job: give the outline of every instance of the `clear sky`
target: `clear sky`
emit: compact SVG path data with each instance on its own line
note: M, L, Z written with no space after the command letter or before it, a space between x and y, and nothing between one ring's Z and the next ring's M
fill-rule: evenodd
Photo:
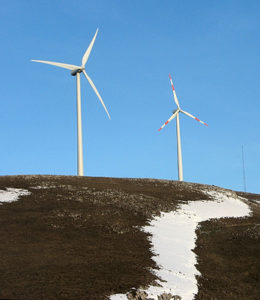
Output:
M187 1L173 0L156 1L152 0L76 0L0 0L1 73L0 114L0 175L29 174L54 174L75 175L77 146L76 135L76 81L67 70L31 62L30 59L50 60L78 65L98 26L99 33L87 64L86 69L99 91L111 115L110 122L98 99L87 81L82 77L82 96L84 163L85 174L89 176L158 178L177 179L176 122L172 121L159 133L158 128L168 119L175 108L168 74L171 73L181 107L208 123L207 127L183 115L180 120L183 155L184 181L212 184L237 190L243 190L243 176L241 148L244 144L247 191L260 193L259 177L260 131L259 121L260 103L259 95L260 45L260 2L256 0Z

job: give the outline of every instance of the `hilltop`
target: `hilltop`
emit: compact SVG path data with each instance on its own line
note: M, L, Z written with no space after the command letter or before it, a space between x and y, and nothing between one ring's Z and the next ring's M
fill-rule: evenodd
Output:
M31 176L0 176L0 191L9 188L22 189L29 192L16 201L0 205L0 287L0 299L105 299L115 293L127 293L133 288L146 287L156 282L156 274L150 270L158 268L154 262L150 239L150 234L141 230L154 216L158 216L163 212L174 211L180 204L189 201L209 200L213 199L205 191L226 191L218 187L199 184L164 180L146 179L99 178L66 176ZM235 299L243 297L247 299L256 299L259 292L257 284L259 265L256 254L259 249L259 205L260 195L229 191L234 195L243 197L253 212L249 218L225 218L202 222L197 229L197 242L194 250L198 257L197 267L201 274L198 278L199 291L195 299Z

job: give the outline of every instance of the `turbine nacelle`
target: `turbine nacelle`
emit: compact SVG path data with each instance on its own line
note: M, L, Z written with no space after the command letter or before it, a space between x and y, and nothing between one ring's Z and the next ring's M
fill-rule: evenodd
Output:
M82 73L84 69L85 71L85 68L77 68L79 69L72 70L71 73L72 76L76 76L77 73Z

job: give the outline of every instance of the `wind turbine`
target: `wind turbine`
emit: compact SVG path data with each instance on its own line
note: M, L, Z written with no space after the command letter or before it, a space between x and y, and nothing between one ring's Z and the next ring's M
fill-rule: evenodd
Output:
M71 70L71 75L76 76L77 98L77 176L84 176L83 165L83 156L82 135L82 123L81 104L81 100L80 77L80 73L83 73L86 78L93 89L104 108L110 120L111 119L107 109L99 93L90 77L87 74L85 70L85 66L87 62L93 46L98 32L98 28L95 34L85 53L82 58L81 66L74 65L61 63L57 62L38 60L30 60L36 62L53 65L59 67Z
M165 125L166 125L176 117L176 128L177 138L177 142L178 168L178 177L179 181L183 181L183 172L182 159L181 142L180 133L179 114L180 112L188 116L205 125L207 126L209 125L205 123L189 113L181 109L179 103L175 90L170 73L169 76L172 88L174 99L175 102L177 106L177 109L173 111L173 113L171 117L160 127L159 131L165 127Z

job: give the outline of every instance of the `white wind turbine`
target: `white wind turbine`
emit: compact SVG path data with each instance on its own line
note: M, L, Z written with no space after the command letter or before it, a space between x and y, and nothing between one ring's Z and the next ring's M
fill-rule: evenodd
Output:
M182 110L180 107L172 80L170 73L169 76L172 88L174 99L175 102L177 106L177 110L173 111L173 113L171 117L163 124L159 130L159 131L163 128L172 120L176 117L176 125L177 141L177 145L178 165L178 177L179 181L183 181L183 170L182 161L181 142L180 133L179 114L180 112L188 116L205 125L207 126L209 125L200 120L194 116L187 112Z
M31 61L48 64L67 69L71 71L71 76L76 76L77 96L77 172L78 176L84 176L83 167L83 157L82 134L82 128L81 105L81 101L80 78L80 73L83 73L99 99L105 110L110 120L110 116L106 107L99 93L90 77L89 77L85 71L85 66L90 54L96 38L98 32L98 28L90 44L82 58L82 62L81 66L74 65L55 62L39 60L33 60Z

